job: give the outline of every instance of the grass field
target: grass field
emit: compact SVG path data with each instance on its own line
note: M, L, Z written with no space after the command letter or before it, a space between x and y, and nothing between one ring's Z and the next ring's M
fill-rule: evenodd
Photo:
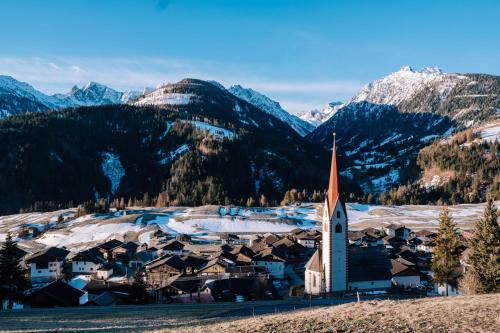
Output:
M330 306L318 306L305 310L293 310L307 305L307 301L302 300L244 303L217 303L201 305L176 304L168 305L61 308L47 309L33 309L17 311L0 311L0 332L153 332L157 333L170 332L201 332L205 333L246 332L288 333L311 332L500 332L500 294L491 295L429 298L399 301L367 301ZM332 304L332 300L318 300L316 304Z
M381 332L385 333L418 332L500 332L500 293L495 295L467 296L444 298L434 298L400 301L373 301L357 303L352 303L326 308L316 308L289 313L263 316L253 318L230 321L207 325L201 325L170 330L158 330L154 332L190 332L217 333L224 332L247 333L259 332L272 333L335 332Z

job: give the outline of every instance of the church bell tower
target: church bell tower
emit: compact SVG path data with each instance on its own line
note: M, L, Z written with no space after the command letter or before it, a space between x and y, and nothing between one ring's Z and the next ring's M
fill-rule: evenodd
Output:
M326 293L339 293L347 290L347 238L348 222L345 204L340 196L336 154L336 150L335 133L334 133L331 165L328 191L325 200L322 221L322 251L321 251L323 267L324 281L325 284L324 289Z

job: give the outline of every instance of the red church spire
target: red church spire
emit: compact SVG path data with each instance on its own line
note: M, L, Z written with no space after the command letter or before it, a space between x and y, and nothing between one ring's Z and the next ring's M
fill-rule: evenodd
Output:
M336 203L339 198L339 193L338 172L337 168L336 149L336 141L335 139L336 135L334 131L333 136L333 145L331 166L328 191L327 196L327 200L330 220L334 212L333 211Z

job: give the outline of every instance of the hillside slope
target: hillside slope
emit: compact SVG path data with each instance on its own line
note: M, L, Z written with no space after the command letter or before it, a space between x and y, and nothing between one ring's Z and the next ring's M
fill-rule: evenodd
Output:
M426 298L417 300L397 301L368 301L357 304L353 303L325 308L314 308L309 310L238 320L200 326L179 328L168 332L221 332L247 333L260 332L272 333L333 332L393 332L397 333L408 332L500 332L500 293L491 295L465 296L445 298ZM162 330L154 332L167 332Z

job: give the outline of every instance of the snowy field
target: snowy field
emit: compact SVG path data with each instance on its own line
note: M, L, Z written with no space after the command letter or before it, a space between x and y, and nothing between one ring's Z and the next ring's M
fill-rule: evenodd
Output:
M49 246L64 246L74 251L85 249L109 239L115 238L125 241L137 241L143 243L149 243L154 232L160 229L172 235L180 233L189 234L196 240L202 241L217 240L219 233L228 232L244 235L269 232L284 233L296 228L313 229L318 227L323 205L310 203L296 206L260 208L205 206L192 208L184 207L173 207L161 209L131 207L125 212L121 211L108 214L89 215L73 219L76 209L71 209L53 212L20 214L0 217L0 242L4 239L7 232L11 232L15 235L24 228L31 227L39 231L39 235L30 240L19 240L22 247L34 251ZM350 230L357 230L369 227L380 227L392 223L403 224L412 229L435 229L438 225L437 220L441 207L409 205L403 206L384 206L347 203ZM450 206L450 212L460 228L469 229L473 226L474 222L483 212L484 204ZM56 223L60 214L66 219L61 225ZM495 202L499 206L500 202Z

